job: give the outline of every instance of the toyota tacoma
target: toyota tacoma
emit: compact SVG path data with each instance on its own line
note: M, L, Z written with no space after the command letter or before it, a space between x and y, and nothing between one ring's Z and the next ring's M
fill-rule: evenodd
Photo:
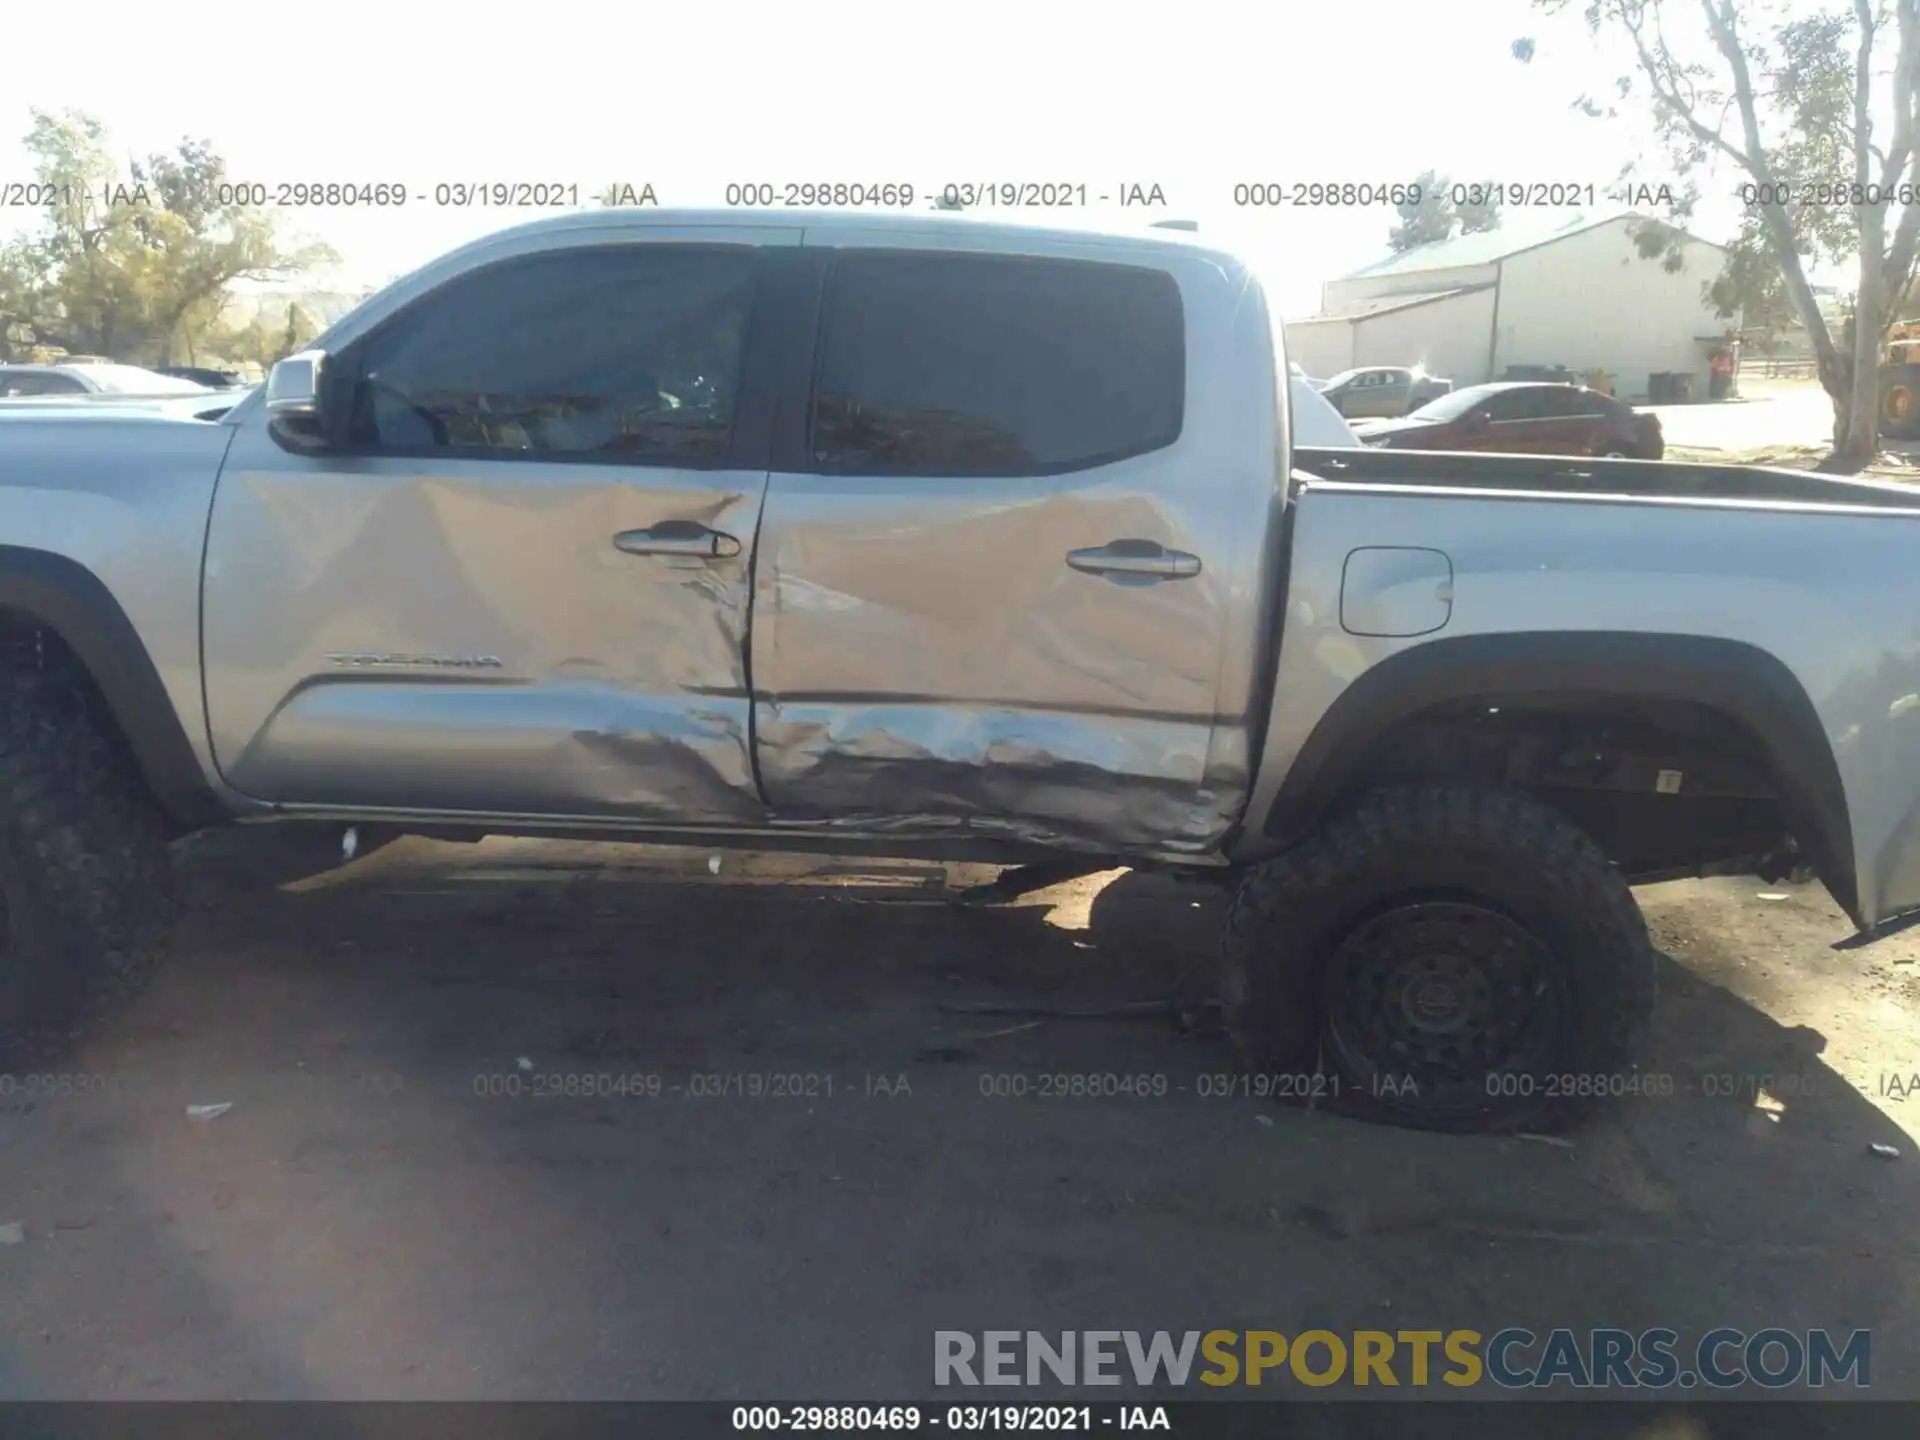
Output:
M1868 935L1920 905L1920 530L1904 489L1772 470L1296 446L1280 329L1251 271L1194 236L1088 234L945 217L600 211L551 219L474 242L375 295L218 419L48 409L0 424L0 875L9 943L0 957L0 1024L23 1034L157 957L168 925L172 839L216 824L301 823L442 836L541 835L987 861L1031 877L1120 866L1173 870L1233 888L1218 992L1245 1064L1264 1074L1324 1074L1389 1118L1442 1129L1508 1128L1561 1118L1543 1077L1626 1075L1655 996L1656 959L1630 885L1701 873L1814 874Z

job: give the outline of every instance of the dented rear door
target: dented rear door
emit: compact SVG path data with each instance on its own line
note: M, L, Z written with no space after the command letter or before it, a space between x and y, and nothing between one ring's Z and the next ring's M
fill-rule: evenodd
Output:
M1236 333L1267 348L1266 330L1211 302L1246 291L1200 259L1153 263L1060 245L1024 253L919 252L838 231L829 255L818 255L824 277L821 327L806 425L791 455L777 436L756 566L752 657L758 766L777 826L942 837L970 831L1104 853L1203 850L1217 843L1245 799L1245 697L1228 660L1254 645L1232 627L1256 609L1256 566L1274 488L1271 361L1231 369L1266 395L1237 393L1225 374L1188 375L1188 328L1204 356L1230 358Z
M204 595L206 671L213 743L221 770L238 790L284 804L731 825L765 815L752 767L745 645L751 560L766 477L765 414L749 336L768 256L799 242L799 229L650 229L599 244L582 241L481 265L408 304L334 360L359 374L353 442L344 453L298 454L280 446L258 419L244 424L219 482L210 529Z

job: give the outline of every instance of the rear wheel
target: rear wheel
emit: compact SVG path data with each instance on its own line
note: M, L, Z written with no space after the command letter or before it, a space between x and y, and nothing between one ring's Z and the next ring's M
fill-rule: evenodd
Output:
M1466 785L1433 785L1371 794L1296 849L1247 872L1227 929L1223 990L1229 1025L1251 1072L1318 1079L1275 1088L1325 1095L1343 1109L1422 1128L1494 1131L1562 1124L1608 1095L1626 1094L1639 1082L1627 1067L1655 994L1655 958L1633 895L1591 840L1557 812L1523 794Z

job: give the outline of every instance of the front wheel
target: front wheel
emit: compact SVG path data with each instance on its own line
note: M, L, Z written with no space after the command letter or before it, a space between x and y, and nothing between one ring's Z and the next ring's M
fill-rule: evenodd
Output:
M1602 1098L1639 1088L1630 1066L1634 1045L1651 1012L1656 983L1655 957L1633 895L1591 839L1557 812L1523 793L1445 783L1371 793L1293 851L1251 869L1243 879L1227 924L1223 992L1229 1025L1249 1069L1257 1074L1319 1074L1315 1093L1336 1096L1343 1109L1420 1128L1498 1131L1563 1124Z
M1920 405L1915 385L1905 378L1890 378L1883 381L1881 400L1881 426L1883 434L1891 437L1904 438L1912 436L1920 422Z
M47 1043L58 1044L83 1001L138 985L162 953L175 904L164 822L117 735L103 722L90 686L70 672L0 668L0 1070L37 1056Z

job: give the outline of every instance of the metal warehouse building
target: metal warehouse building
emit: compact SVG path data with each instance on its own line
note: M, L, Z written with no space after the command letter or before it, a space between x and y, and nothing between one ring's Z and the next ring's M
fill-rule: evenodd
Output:
M1323 285L1321 314L1284 325L1289 358L1321 378L1361 365L1416 365L1461 385L1501 378L1509 366L1565 366L1582 379L1594 368L1605 372L1621 397L1644 398L1653 373L1690 373L1695 397L1707 394L1710 352L1732 329L1703 300L1703 286L1721 273L1725 248L1683 235L1683 268L1669 272L1660 258L1641 259L1633 242L1646 217L1617 215L1596 220L1580 219L1544 235L1516 236L1498 230L1458 236L1407 250Z

